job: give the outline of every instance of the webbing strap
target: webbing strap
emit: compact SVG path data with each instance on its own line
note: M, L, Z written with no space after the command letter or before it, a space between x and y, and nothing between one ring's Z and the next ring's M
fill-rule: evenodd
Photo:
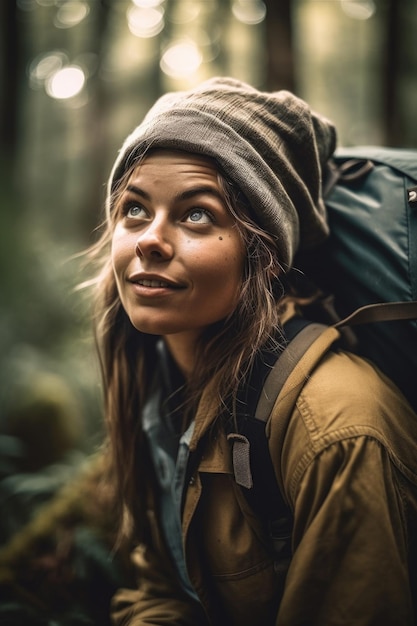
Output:
M238 433L229 433L227 439L232 442L232 460L235 480L237 484L246 488L250 490L253 486L253 481L250 462L250 442L246 437Z
M284 351L280 355L265 382L255 413L255 418L265 422L267 421L277 397L291 372L298 363L301 357L317 338L328 327L324 325L316 323L310 323L303 327L290 342Z
M357 309L351 314L334 325L337 329L347 325L351 326L368 323L388 321L417 319L417 301L400 301L398 302L392 302L372 304L366 305Z
M286 348L279 356L266 379L255 412L255 418L266 423L279 393L296 365L307 350L328 327L322 324L314 323L306 323L291 340ZM245 436L233 432L228 434L228 439L232 444L232 461L236 483L248 489L253 488L253 482L250 464L250 442Z

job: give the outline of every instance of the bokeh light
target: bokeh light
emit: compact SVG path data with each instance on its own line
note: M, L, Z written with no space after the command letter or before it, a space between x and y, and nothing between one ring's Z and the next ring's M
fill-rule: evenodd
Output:
M89 13L90 9L86 2L79 0L70 0L61 5L58 10L54 20L54 25L58 28L64 29L73 27L77 25L85 19Z
M68 58L65 52L57 50L44 53L36 57L31 63L28 69L30 86L35 89L43 87L46 81L55 73L68 63Z
M144 8L136 6L128 8L127 15L127 20L129 29L132 34L138 37L145 38L150 38L159 34L164 29L164 12L162 8Z
M376 8L375 4L373 0L341 0L341 6L344 13L349 17L360 20L366 20L370 18L374 15Z
M85 75L82 69L78 66L73 65L62 68L53 74L46 83L46 90L49 96L55 99L69 99L79 94L84 86L85 82Z
M232 12L236 19L245 24L250 25L255 25L260 23L265 20L267 11L264 2L257 0L236 0L232 6Z
M161 59L160 66L163 72L169 76L177 79L189 77L197 71L202 62L202 55L197 45L191 41L182 41L173 44L165 51Z
M132 0L134 5L140 8L154 8L159 6L162 5L164 0Z

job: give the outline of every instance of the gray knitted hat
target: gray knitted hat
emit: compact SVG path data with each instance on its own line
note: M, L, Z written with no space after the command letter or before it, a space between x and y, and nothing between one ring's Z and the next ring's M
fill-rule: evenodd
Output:
M114 165L109 182L109 195L124 172L142 155L151 148L179 149L212 157L217 161L222 172L244 193L261 225L275 237L281 263L288 268L297 249L311 248L328 235L325 207L321 196L322 168L335 149L336 131L331 122L311 111L306 103L288 91L262 92L235 79L222 77L208 80L190 91L170 93L160 98L150 110L143 121L126 140Z

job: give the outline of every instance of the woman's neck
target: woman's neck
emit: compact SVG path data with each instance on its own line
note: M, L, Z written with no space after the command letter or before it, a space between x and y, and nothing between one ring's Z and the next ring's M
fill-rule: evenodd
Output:
M193 371L195 363L196 347L198 336L194 333L183 333L167 335L163 338L169 350L172 357L185 378L189 379Z

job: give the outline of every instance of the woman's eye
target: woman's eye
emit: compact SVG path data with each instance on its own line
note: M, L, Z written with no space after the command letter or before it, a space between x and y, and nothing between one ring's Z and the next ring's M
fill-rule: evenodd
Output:
M187 217L187 221L194 222L192 223L208 224L213 222L213 218L209 212L203 209L193 209L188 213Z
M132 218L145 217L146 215L144 208L139 205L131 205L127 207L126 208L125 213L126 217Z

